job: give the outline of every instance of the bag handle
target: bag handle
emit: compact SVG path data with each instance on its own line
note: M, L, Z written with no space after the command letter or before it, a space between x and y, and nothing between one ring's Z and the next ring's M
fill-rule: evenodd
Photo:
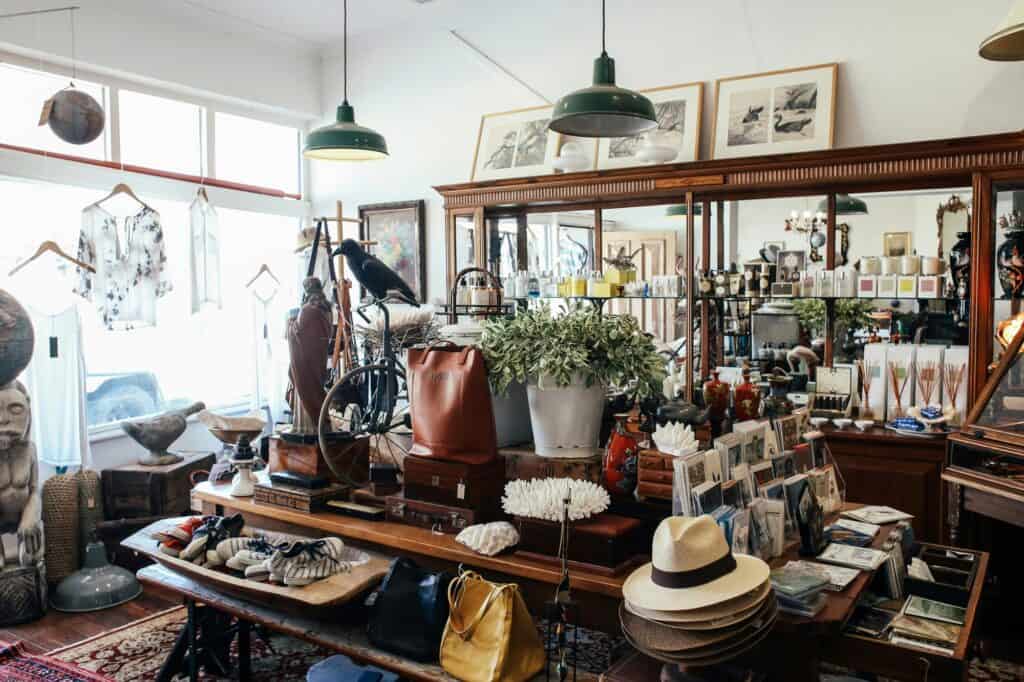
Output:
M448 590L449 612L449 625L452 631L464 640L472 636L473 631L481 621L492 604L507 590L514 590L517 586L513 583L498 585L488 582L478 574L471 571L465 571L449 584ZM458 598L454 592L460 591L467 580L477 580L488 583L491 587L491 591L469 623L464 627L460 628L456 621Z
M418 364L425 364L431 351L444 347L459 349L460 347L452 341L443 339L433 341L429 343L424 351L420 356L418 360ZM473 346L467 346L460 348L458 361L460 365L465 365L468 359L468 355L472 350Z

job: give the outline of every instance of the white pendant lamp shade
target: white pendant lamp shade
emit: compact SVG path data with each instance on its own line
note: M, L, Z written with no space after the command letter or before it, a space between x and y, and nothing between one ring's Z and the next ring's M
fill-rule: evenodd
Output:
M1015 4L1006 18L996 29L994 33L985 39L980 45L979 54L986 59L996 61L1013 61L1024 60L1024 0L1018 0Z

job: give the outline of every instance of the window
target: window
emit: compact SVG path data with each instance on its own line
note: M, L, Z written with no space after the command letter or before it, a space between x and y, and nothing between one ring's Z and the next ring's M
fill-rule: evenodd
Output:
M193 316L190 312L189 244L189 204L184 202L142 199L159 212L165 236L169 271L175 288L157 303L157 326L126 331L107 331L93 303L71 295L75 269L49 254L9 279L5 273L32 253L43 239L54 238L68 254L75 254L82 209L105 193L81 188L0 178L0 204L5 206L5 221L25 228L4 230L4 248L0 253L0 288L8 289L26 305L35 309L51 307L53 297L63 297L79 306L87 377L87 410L90 427L179 407L200 399L213 409L249 401L255 388L256 351L271 348L276 380L269 383L275 394L283 392L281 377L287 368L287 349L283 331L285 314L298 300L298 281L290 275L295 271L294 235L298 225L296 219L229 209L218 209L221 240L222 309L207 309ZM245 286L265 262L281 282L281 288L267 307L268 335L263 337L262 320L264 309ZM133 212L136 207L110 202L111 212Z
M225 113L218 111L215 115L215 174L218 179L262 187L277 189L290 194L298 194L300 183L300 162L299 149L300 137L298 129Z
M204 159L203 126L204 108L190 103L120 89L118 93L121 162L128 164L198 176L203 175Z
M107 159L106 131L95 140L85 145L73 145L65 142L52 133L49 126L38 126L43 103L60 90L69 86L70 79L66 77L6 64L0 64L0 92L4 92L3 105L0 109L0 142L13 145L101 160ZM75 86L93 97L106 109L105 87L76 78Z

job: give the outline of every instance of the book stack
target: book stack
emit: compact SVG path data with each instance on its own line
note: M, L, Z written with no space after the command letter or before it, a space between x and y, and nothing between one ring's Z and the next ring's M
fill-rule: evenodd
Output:
M835 543L861 547L865 547L871 544L880 529L880 525L862 522L847 518L840 518L826 529L830 536L831 542Z
M818 557L818 561L863 570L874 571L887 561L888 554L883 551L867 548L831 543L825 549Z
M790 561L785 566L805 570L815 570L820 571L826 575L829 581L828 585L824 586L826 590L834 592L841 592L846 589L855 578L860 574L861 570L831 564L827 564L804 561Z
M894 523L904 520L909 520L914 519L912 515L906 513L888 506L872 505L844 511L841 516L862 522L879 525Z
M892 622L890 639L891 643L943 654L952 655L961 633L966 613L964 608L916 596L911 596L907 600L901 612Z
M779 611L813 619L825 606L828 597L823 593L830 581L827 573L804 561L795 566L795 561L785 566L771 571L771 582L776 595Z

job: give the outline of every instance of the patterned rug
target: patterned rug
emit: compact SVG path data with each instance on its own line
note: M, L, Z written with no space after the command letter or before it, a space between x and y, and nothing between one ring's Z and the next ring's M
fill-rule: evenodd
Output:
M107 678L85 670L81 670L70 664L47 656L37 656L26 653L19 643L10 644L0 641L0 679L4 682L107 682Z
M175 607L119 629L52 652L51 656L105 676L117 682L148 682L154 679L186 621L185 607ZM283 635L271 634L269 642L255 636L252 639L253 682L305 682L307 668L333 653L315 646ZM581 628L579 638L578 681L595 680L624 650L624 640ZM205 674L199 678L204 682L220 682L228 678ZM364 640L363 628L359 628L359 634L353 636L353 643L369 647L369 642L355 640L358 635ZM435 666L423 666L436 671L440 679L447 677ZM0 677L0 682L7 682L6 678Z
M969 665L968 674L968 682L1024 682L1024 666L1011 662L990 658L983 661L979 659L973 659ZM830 672L821 674L821 682L858 682L862 680L873 682L898 682L887 678L869 676L842 669L841 667L825 664L822 669Z

